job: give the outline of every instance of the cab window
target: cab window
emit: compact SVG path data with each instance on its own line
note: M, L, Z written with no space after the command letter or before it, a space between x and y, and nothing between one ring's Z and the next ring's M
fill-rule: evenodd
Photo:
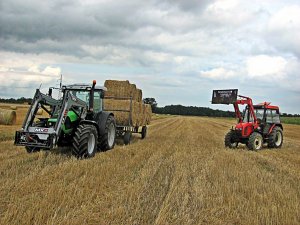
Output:
M269 123L273 123L272 114L272 110L268 109L266 111L266 122Z
M279 111L275 110L272 111L273 123L280 123L280 120Z
M268 109L266 112L266 122L269 123L280 123L280 119L278 110L274 110Z

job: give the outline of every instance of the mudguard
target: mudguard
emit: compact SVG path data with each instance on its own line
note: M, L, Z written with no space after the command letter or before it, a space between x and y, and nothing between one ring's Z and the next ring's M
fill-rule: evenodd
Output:
M114 114L110 112L103 111L101 112L97 115L96 119L99 129L98 133L99 131L100 136L104 134L105 132L105 128L106 122L107 120L110 115L114 116Z

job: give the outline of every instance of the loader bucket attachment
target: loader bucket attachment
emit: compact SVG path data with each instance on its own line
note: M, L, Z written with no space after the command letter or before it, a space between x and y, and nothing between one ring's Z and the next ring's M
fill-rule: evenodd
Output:
M238 89L229 89L225 90L213 90L212 100L212 104L232 104L236 102L237 101Z

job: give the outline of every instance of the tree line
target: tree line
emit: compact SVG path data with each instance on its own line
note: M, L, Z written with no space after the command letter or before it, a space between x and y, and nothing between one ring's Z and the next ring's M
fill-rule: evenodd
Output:
M0 98L0 102L3 103L7 103L22 104L30 104L32 102L32 98L28 98L23 97L15 99L13 98L4 99L6 98Z
M162 107L158 107L155 98L145 98L144 100L143 98L145 104L150 104L152 108L152 112L158 114L165 114L178 115L199 116L220 117L235 117L235 112L231 111L227 111L215 109L212 109L208 107L185 106L179 105L169 105ZM292 114L282 113L281 115L284 117L300 117L300 114Z

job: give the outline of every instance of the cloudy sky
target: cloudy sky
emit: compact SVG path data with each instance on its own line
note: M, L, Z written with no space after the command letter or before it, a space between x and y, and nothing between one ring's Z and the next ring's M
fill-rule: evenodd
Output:
M95 78L100 85L107 79L116 79L129 80L143 89L144 97L155 97L160 106L175 104L202 106L232 110L231 106L210 105L212 89L238 88L240 94L251 96L255 102L269 101L281 107L281 112L300 113L300 0L210 0L150 0L146 1L134 0L115 1L111 0L53 0L49 1L31 0L2 0L0 4L0 97L31 97L36 89L42 82L42 88L57 85L59 76L63 74L64 83L90 82Z

